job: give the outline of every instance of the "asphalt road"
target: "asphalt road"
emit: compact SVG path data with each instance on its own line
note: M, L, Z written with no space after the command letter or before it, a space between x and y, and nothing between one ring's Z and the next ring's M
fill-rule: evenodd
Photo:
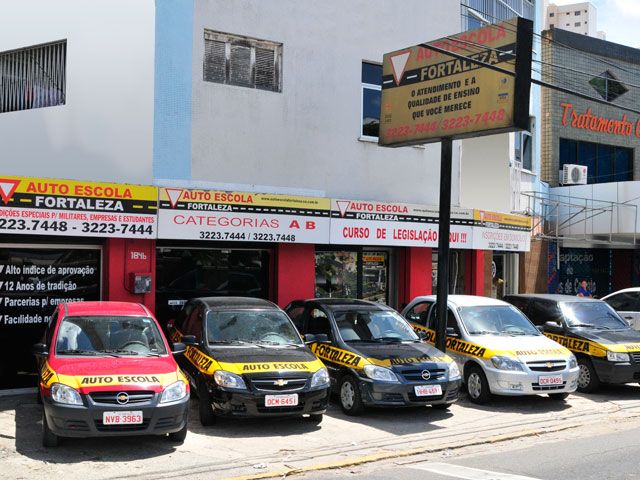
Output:
M614 433L546 442L541 438L527 447L514 450L505 449L503 444L490 447L498 452L458 457L449 461L439 458L434 461L423 461L416 459L417 463L406 463L411 459L404 459L400 464L379 466L371 465L357 470L349 469L337 471L327 471L306 475L300 480L323 480L347 478L357 480L413 480L417 479L442 480L458 479L481 480L547 480L566 479L587 480L640 479L640 468L637 463L640 456L640 427Z

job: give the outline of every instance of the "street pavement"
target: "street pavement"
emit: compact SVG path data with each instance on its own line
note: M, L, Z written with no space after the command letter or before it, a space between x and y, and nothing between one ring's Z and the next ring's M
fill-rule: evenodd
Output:
M544 396L521 398L498 397L487 406L478 407L464 398L448 412L429 408L382 410L370 410L360 417L346 417L334 403L319 427L300 419L221 420L216 426L206 428L199 425L196 400L192 401L189 433L184 445L175 445L163 438L135 437L118 437L91 439L66 439L59 448L46 449L41 446L41 406L35 402L35 394L0 398L0 461L3 478L50 478L63 475L65 479L103 479L128 477L132 479L165 478L187 475L194 478L275 478L308 472L325 473L324 469L339 472L352 467L360 468L373 462L408 461L421 455L446 459L458 449L508 444L512 440L568 434L579 428L594 429L604 425L640 425L640 386L630 385L604 388L600 393L589 395L571 395L566 403L553 401Z

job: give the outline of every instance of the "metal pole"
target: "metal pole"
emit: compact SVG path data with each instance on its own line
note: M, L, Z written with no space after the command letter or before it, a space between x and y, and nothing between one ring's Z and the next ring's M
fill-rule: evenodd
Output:
M436 339L435 344L436 348L444 352L446 348L447 298L448 300L449 274L449 251L451 192L452 148L452 139L448 137L442 139L441 144L440 194L439 209L438 259L437 311Z

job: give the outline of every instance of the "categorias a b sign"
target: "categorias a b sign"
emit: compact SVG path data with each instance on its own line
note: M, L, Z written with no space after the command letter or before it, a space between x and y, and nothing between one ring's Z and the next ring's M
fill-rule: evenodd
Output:
M161 188L159 194L159 238L178 239L236 241L298 243L328 243L330 215L330 200L323 198L244 192L228 192L222 191Z
M532 22L521 17L386 54L383 60L383 69L379 145L399 146L439 141L442 137L461 138L528 128L531 69ZM485 65L497 67L492 70Z

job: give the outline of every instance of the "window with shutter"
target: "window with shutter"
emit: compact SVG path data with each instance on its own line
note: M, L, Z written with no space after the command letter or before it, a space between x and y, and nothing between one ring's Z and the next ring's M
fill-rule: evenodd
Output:
M203 77L205 81L272 91L281 92L281 70L282 44L224 33L205 30L205 48L203 66Z

